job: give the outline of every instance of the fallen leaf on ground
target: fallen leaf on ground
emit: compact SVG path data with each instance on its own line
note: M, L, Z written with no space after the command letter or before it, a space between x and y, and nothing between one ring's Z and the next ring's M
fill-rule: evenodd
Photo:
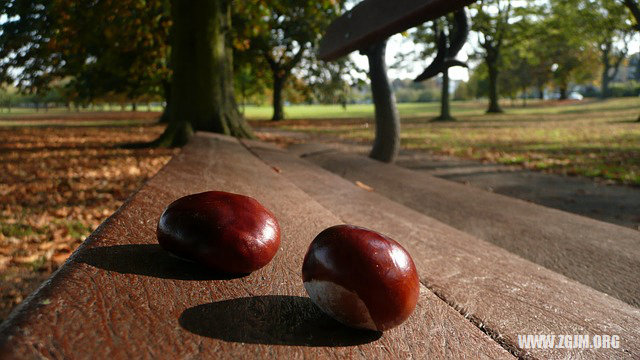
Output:
M355 181L355 184L359 187L367 191L373 192L374 190L374 188L359 181Z

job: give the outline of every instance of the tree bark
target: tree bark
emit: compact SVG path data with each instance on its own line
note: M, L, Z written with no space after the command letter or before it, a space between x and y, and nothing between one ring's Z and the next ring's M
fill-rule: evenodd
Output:
M623 0L623 1L632 14L636 21L636 22L635 26L636 30L640 31L640 7L636 1L634 0Z
M374 159L385 162L393 162L396 158L399 151L400 143L400 124L398 112L396 106L396 101L388 79L385 58L386 40L385 40L371 46L366 52L369 64L369 75L371 82L372 93L375 109L375 116L376 124L374 144L369 156Z
M442 78L441 101L441 111L440 116L434 119L436 121L451 121L455 120L451 115L450 110L449 87L449 68L445 66L442 73Z
M488 70L489 76L489 105L487 113L502 113L503 111L499 105L498 80L499 73L498 69L497 60L491 60L487 59Z
M165 124L169 123L170 116L170 112L171 90L171 83L168 81L163 81L162 84L166 105L162 114L158 122L161 123L165 123Z
M272 121L278 121L284 119L284 100L282 95L286 80L286 75L280 74L278 70L274 70L273 75L273 112Z
M609 68L605 66L603 70L601 81L601 92L600 97L603 99L610 97L610 88L609 84L610 82L608 73L610 69Z
M159 146L183 146L194 131L208 131L240 137L253 137L251 130L238 110L233 91L233 79L232 52L229 42L228 33L231 29L230 0L193 0L187 1L171 0L172 23L172 57L170 61L173 71L169 112L169 126L156 142Z
M636 1L634 0L623 0L625 4L632 14L635 20L636 20L635 29L640 32L640 7ZM640 122L640 115L637 120L637 122ZM638 68L639 70L640 68L640 63L639 61Z
M559 88L560 96L560 100L566 100L568 97L568 91L566 86Z
M602 99L610 97L610 91L609 87L610 79L609 73L611 68L611 65L609 59L609 52L610 54L612 43L603 44L605 48L601 49L601 58L603 66L601 81L601 92L600 96Z

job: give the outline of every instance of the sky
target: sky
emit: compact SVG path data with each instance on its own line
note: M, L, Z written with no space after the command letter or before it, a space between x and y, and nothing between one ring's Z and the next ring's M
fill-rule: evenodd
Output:
M386 62L388 67L395 62L395 58L396 54L401 53L407 54L413 51L418 51L410 40L405 38L401 34L397 34L388 39L386 54ZM430 58L413 64L409 64L401 69L388 68L388 75L390 79L399 78L403 79L408 78L414 78L418 75L423 72L430 62ZM449 72L450 78L454 80L459 80L468 81L469 73L466 68L458 67L452 67ZM362 69L368 69L368 62L367 57L356 52L349 55L353 61ZM465 62L468 58L467 53L473 52L470 44L466 44L458 55L457 59Z

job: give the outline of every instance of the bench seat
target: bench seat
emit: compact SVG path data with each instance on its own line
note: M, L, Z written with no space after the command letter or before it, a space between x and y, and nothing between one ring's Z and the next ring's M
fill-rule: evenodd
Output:
M423 285L416 310L406 323L383 334L355 331L344 327L320 312L306 296L301 279L302 259L311 240L323 229L343 221L319 203L236 139L199 132L189 144L93 233L56 273L18 307L0 327L0 358L216 358L381 358L513 358L511 354L456 310ZM157 246L155 231L158 219L165 206L178 197L207 190L231 191L254 197L275 213L283 230L281 249L270 264L246 277L234 278L204 271L193 265L168 255ZM325 172L317 167L313 171Z
M604 222L478 189L474 187L438 178L420 171L412 170L389 164L384 164L356 154L341 152L330 146L322 144L293 145L290 151L321 167L352 181L360 181L374 188L376 192L419 212L479 238L497 245L511 252L637 307L640 307L640 231Z
M412 172L355 155L350 155L316 147L303 159L292 158L291 153L257 142L246 142L267 164L279 168L284 176L345 222L376 229L401 241L413 256L423 284L511 352L521 357L550 358L625 358L640 353L640 309L591 288L509 252L502 248L452 227L397 202L414 196L417 203L429 200L420 197L425 195L406 183L417 185L422 179ZM621 349L602 350L566 349L522 349L518 347L518 335L525 334L615 334L621 336ZM346 178L327 172L318 172L310 161L331 169ZM491 207L490 203L472 203L468 205L483 217L481 206ZM399 196L397 192L385 193L381 189L402 189L415 192ZM451 195L451 189L444 188L439 192L433 194L441 199ZM374 187L373 193L355 185L358 180ZM459 202L457 212L469 211L463 202ZM298 146L294 153L308 153ZM524 244L531 238L517 239ZM467 195L470 202L477 198ZM390 177L397 170L398 177ZM459 186L469 191L469 187ZM629 229L615 226L625 231ZM638 269L626 269L632 272Z

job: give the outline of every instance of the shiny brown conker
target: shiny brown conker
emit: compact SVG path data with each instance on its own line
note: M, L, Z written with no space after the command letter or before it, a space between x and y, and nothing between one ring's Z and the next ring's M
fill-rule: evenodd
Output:
M255 199L242 195L219 191L209 191L190 195L177 199L166 208L160 218L157 229L157 238L161 247L179 257L193 261L213 270L235 273L247 273L257 270L269 263L276 253L280 244L280 228L275 216Z
M305 289L314 303L326 313L342 323L352 327L383 331L399 325L409 317L415 308L419 294L419 280L413 260L405 249L397 242L374 231L350 225L338 225L326 229L316 236L309 248L303 262L302 274Z

